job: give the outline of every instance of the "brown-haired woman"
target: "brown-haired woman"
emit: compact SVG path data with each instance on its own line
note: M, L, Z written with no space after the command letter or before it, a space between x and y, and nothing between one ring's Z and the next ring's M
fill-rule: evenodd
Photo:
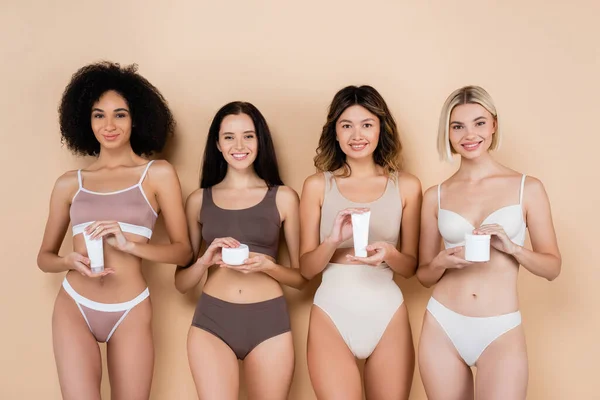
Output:
M294 372L294 350L289 316L282 285L301 289L307 281L298 272L299 239L298 194L283 184L269 127L262 113L251 103L235 101L222 106L214 117L207 136L200 187L187 198L186 205L189 234L194 255L193 264L176 268L175 285L180 292L185 293L201 284L202 290L188 335L188 358L199 399L238 400L239 384L238 360L242 359L248 399L287 400ZM247 245L248 257L241 263L224 264L223 249L240 248L242 244ZM289 254L291 268L281 265L277 260L282 230Z
M348 86L337 93L332 101L314 161L319 172L307 178L304 184L300 205L301 223L300 271L308 280L323 271L323 280L316 294L311 312L308 339L308 366L312 383L318 398L362 399L361 379L355 358L366 359L364 375L367 398L408 398L414 370L414 350L407 310L400 290L393 280L394 272L408 278L414 274L417 264L421 186L417 178L401 170L399 158L401 146L395 122L384 100L376 90L369 86ZM358 214L370 211L368 257L356 257L352 247L352 214Z

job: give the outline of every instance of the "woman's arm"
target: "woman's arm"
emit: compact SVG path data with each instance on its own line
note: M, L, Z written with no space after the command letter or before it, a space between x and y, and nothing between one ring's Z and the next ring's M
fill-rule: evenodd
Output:
M320 244L320 222L322 198L325 186L324 178L323 174L319 173L311 176L305 180L300 201L300 271L305 278L309 280L324 270L339 244L329 237Z
M70 220L70 196L73 196L77 187L77 179L72 170L66 173L57 179L51 195L48 217L41 246L38 254L37 261L38 266L42 271L56 273L66 271L70 269L67 265L64 257L60 257L58 254L68 228Z
M169 244L162 244L129 242L123 251L146 260L161 263L184 265L188 264L192 256L192 252L188 236L186 220L183 205L180 182L173 166L164 160L157 160L149 169L147 179L155 191L159 207L163 215L166 229L170 242Z
M417 258L419 247L420 220L422 197L422 190L420 182L417 178L409 174L403 174L398 177L398 184L400 192L404 200L401 225L398 248L394 248L386 256L384 260L389 267L395 272L408 279L414 275L417 267Z
M553 221L549 199L542 182L535 178L527 177L525 187L527 216L526 218L533 251L527 249L519 245L514 256L521 265L534 274L545 278L550 281L558 277L561 271L562 258L558 246Z
M206 273L210 265L206 265L202 263L198 262L198 258L202 241L201 232L201 226L198 219L202 204L203 193L203 189L199 189L188 196L185 207L185 211L187 222L189 238L191 242L193 255L191 265L178 266L175 272L175 286L180 293L185 293L194 287L202 281L205 282Z
M284 233L290 259L291 268L276 264L264 271L268 275L282 284L301 290L307 283L306 279L300 274L299 267L299 237L300 233L299 220L299 198L296 192L292 189L282 185L278 190L276 200L277 208L282 211L282 217Z

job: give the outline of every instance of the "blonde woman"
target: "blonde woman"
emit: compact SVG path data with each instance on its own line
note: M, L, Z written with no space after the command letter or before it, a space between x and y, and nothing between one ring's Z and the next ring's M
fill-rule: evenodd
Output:
M438 150L442 159L451 160L454 154L460 156L460 166L457 172L441 184L428 189L424 195L422 210L418 278L425 287L436 286L427 307L419 345L420 372L429 400L503 399L526 399L528 375L528 362L517 292L517 275L521 266L536 275L551 281L560 274L561 258L553 225L549 201L543 185L538 179L517 172L497 162L489 152L499 147L500 139L497 112L490 95L478 86L467 86L454 91L447 99L442 109L438 137ZM469 262L464 259L464 234L491 235L490 259L486 262ZM530 235L532 250L524 247L526 228ZM477 381L474 385L471 369L477 366Z

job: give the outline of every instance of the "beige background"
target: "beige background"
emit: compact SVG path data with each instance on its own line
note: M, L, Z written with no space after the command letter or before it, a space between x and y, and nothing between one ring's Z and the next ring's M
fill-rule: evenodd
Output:
M555 1L370 1L237 2L157 1L153 2L73 1L38 2L3 0L0 5L0 112L2 193L0 242L4 274L0 282L1 347L0 390L1 399L60 399L51 345L51 311L63 275L44 275L36 266L36 256L43 232L51 187L63 171L84 166L90 161L72 156L59 142L56 107L70 75L83 64L102 59L139 64L141 73L158 86L170 103L178 123L178 135L165 154L178 170L185 196L197 187L199 166L210 119L223 103L239 99L252 102L263 112L272 127L284 181L299 192L305 177L313 172L312 159L328 104L336 91L347 84L371 84L384 95L401 128L407 170L419 176L425 189L448 176L456 166L438 162L435 146L438 113L447 94L466 83L485 86L497 103L505 140L496 158L513 168L542 179L550 196L563 260L563 273L551 284L523 270L519 283L530 361L529 399L596 399L600 328L597 316L600 253L597 245L599 191L598 130L600 52L599 3L593 0ZM173 265L145 265L153 300L156 362L152 399L196 399L185 351L185 339L196 297L179 295L173 284ZM306 319L317 282L302 293L288 290L298 361L290 399L313 399L305 361ZM408 306L416 342L429 293L414 279L400 281ZM426 399L417 370L411 399ZM161 222L155 240L166 239ZM109 387L105 378L102 392L108 397ZM67 234L64 247L72 245Z

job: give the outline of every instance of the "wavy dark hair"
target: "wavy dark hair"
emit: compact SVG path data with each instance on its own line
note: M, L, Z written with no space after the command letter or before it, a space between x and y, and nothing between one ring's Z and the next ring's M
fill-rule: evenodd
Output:
M386 173L390 174L401 170L401 152L402 148L396 123L383 97L372 86L365 85L361 86L347 86L336 93L329 108L326 122L323 127L314 161L315 166L320 172L342 170L341 176L350 176L351 170L346 161L346 155L342 150L336 138L336 123L343 112L348 108L355 105L360 105L379 118L381 128L378 144L373 154L374 162L385 169Z
M222 122L227 115L237 115L244 114L249 116L253 122L258 142L258 149L257 156L253 164L254 169L259 178L265 181L269 188L278 185L283 185L279 172L277 159L269 127L264 117L254 105L248 102L234 101L223 106L215 115L210 126L205 149L200 184L200 188L208 188L217 184L223 180L227 172L228 165L222 154L218 149L217 145L219 138L219 133Z
M91 126L91 112L93 104L106 92L112 90L120 94L127 102L132 120L131 145L134 152L139 155L150 155L155 152L161 152L168 137L173 134L175 127L175 122L166 100L154 85L137 73L137 64L122 67L117 63L103 61L85 66L80 69L74 74L63 93L59 109L59 117L61 136L61 142L76 154L93 156L97 156L100 151L100 144L94 136Z

